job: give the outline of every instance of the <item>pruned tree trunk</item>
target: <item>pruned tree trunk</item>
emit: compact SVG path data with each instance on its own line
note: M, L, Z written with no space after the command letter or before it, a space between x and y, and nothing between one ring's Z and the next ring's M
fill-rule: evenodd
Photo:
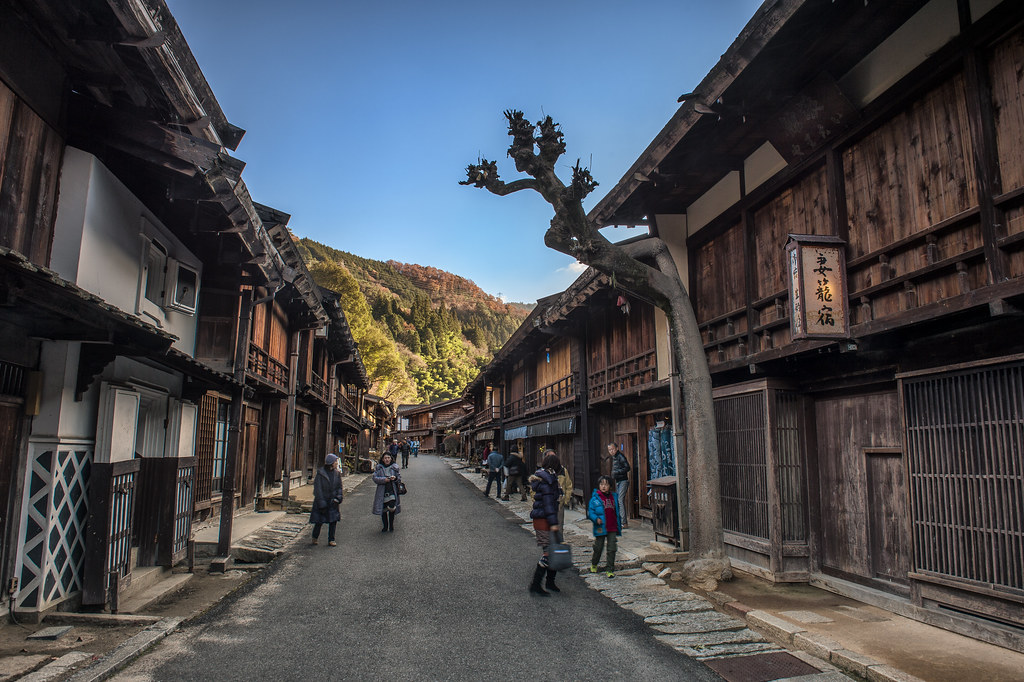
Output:
M690 533L690 554L683 573L688 581L713 590L716 581L731 578L731 570L723 546L716 432L714 423L711 379L694 310L668 249L660 239L652 238L623 247L610 243L599 231L602 226L589 223L581 202L597 185L588 171L576 163L570 185L563 184L554 171L556 160L566 151L561 132L550 116L534 125L526 121L521 111L505 111L512 140L508 152L518 171L532 176L505 184L499 177L496 163L483 159L467 167L467 180L460 183L482 188L501 196L529 188L539 192L555 211L544 239L546 245L612 277L615 284L653 303L667 313L672 346L677 360L686 418L686 468L679 464L684 450L676 446L677 472L687 471L689 509L680 509L680 514L687 514ZM640 259L654 259L654 268Z

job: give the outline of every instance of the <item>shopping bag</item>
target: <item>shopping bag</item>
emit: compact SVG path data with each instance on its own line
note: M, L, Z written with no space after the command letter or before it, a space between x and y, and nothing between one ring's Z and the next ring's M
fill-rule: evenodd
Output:
M548 566L551 570L560 571L570 568L573 564L570 546L563 543L561 533L553 533L551 542L548 548Z

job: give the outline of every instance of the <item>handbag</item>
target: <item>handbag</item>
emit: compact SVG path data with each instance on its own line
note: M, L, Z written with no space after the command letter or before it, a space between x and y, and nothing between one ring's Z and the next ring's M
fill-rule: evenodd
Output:
M408 491L405 483L399 480L397 487L398 495L405 495Z
M559 532L553 534L553 538L548 547L548 568L555 571L561 571L570 568L573 564L571 550L571 546L563 543L561 533Z

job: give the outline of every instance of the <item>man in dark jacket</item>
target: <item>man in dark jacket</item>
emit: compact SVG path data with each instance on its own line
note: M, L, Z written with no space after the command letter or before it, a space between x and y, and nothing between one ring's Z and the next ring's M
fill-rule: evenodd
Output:
M526 485L525 481L526 477L525 464L517 451L512 451L509 456L505 461L505 466L508 471L505 487L505 493L503 499L508 502L510 493L518 491L521 493L521 501L526 501Z
M620 508L618 511L621 528L628 528L628 518L625 507L625 498L629 488L629 473L631 469L629 462L625 455L620 451L615 443L608 443L607 448L608 454L612 461L612 477L616 484L616 492L618 499Z
M328 546L336 546L335 536L337 523L340 519L340 511L339 506L343 498L343 491L340 474L337 468L338 456L332 453L326 456L324 466L318 469L314 482L314 501L310 516L310 522L314 524L312 535L312 544L317 545L323 523L328 523Z
M484 492L485 496L489 496L492 482L497 482L496 498L500 498L502 490L502 469L504 465L504 458L498 450L493 450L488 454L486 462L488 474L488 478L486 488Z
M401 468L408 468L409 461L409 457L411 449L410 445L407 439L403 439L399 444L399 447L401 455Z

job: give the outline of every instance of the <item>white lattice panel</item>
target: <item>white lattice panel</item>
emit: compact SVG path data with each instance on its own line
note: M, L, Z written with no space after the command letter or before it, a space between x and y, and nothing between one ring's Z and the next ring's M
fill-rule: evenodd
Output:
M17 608L21 610L43 610L62 601L80 588L86 541L85 529L88 507L88 482L92 456L92 448L79 445L70 448L50 443L32 445L26 476L19 559L20 572Z

